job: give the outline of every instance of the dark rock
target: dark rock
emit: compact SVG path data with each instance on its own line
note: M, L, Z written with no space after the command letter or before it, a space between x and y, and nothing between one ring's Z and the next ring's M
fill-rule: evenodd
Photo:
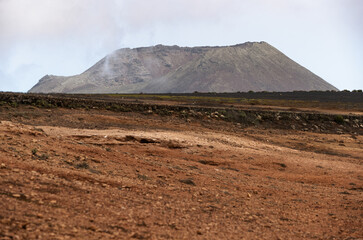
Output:
M182 179L184 180L179 180L180 182L186 184L194 186L196 186L196 185L192 179Z

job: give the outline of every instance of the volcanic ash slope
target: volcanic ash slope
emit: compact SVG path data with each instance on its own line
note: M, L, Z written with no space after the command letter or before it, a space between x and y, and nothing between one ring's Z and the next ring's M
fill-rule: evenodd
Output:
M68 77L48 75L44 76L29 92L58 93L164 93L209 92L264 91L290 91L299 90L303 91L320 90L337 90L335 87L289 58L272 46L265 42L248 42L243 44L223 47L184 47L156 45L158 46L132 49L127 48L118 50L102 59L82 74Z

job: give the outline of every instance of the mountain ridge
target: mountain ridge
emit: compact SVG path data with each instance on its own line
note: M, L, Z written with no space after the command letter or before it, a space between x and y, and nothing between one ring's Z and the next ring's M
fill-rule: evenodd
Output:
M103 58L81 74L67 77L48 75L44 76L29 92L57 93L136 93L140 92L157 93L210 92L263 91L291 91L300 90L304 91L317 90L337 90L336 88L305 68L295 62L266 42L246 42L246 43L229 46L218 46L186 47L157 45L152 47L124 48L117 50Z

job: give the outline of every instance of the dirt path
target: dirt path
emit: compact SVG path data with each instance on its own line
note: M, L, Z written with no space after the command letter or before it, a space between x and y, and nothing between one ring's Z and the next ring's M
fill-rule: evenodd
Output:
M38 110L37 115L22 115L21 119L0 122L0 239L217 239L362 239L363 191L363 139L361 135L311 133L298 131L250 128L243 129L222 121L210 121L205 127L202 121L185 122L178 119L139 115L91 111L85 112L57 109L52 111ZM47 124L48 114L61 115Z

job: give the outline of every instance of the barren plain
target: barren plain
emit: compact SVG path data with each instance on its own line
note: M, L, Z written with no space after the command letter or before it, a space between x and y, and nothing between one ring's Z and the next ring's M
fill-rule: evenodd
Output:
M171 103L146 100L130 104L130 100L109 103L104 101L89 104L88 100L79 100L48 96L2 94L0 109L0 239L363 239L363 193L363 119L361 111L324 110L320 109L288 109L251 105L235 105L227 108L199 107L194 103ZM78 101L77 105L61 104Z

